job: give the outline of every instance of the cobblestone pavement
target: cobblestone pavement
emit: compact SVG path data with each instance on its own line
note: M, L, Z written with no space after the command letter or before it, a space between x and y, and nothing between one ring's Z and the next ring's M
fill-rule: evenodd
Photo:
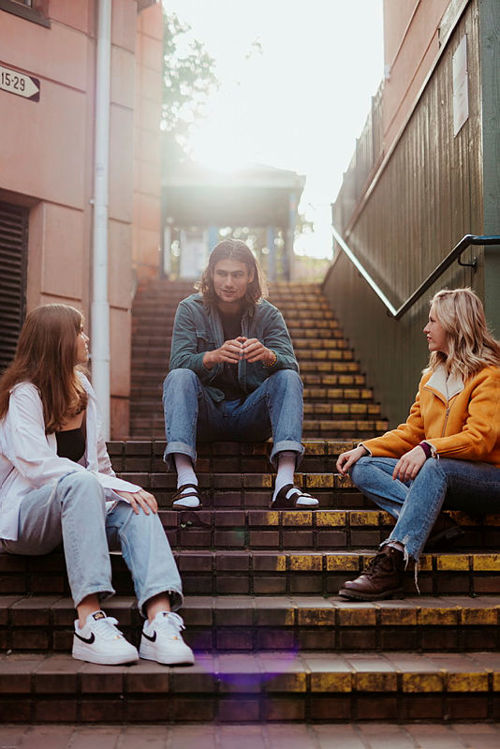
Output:
M0 749L232 749L236 746L240 749L346 749L479 749L500 749L500 723L422 724L399 725L376 723L302 725L288 723L263 725L253 724L223 725L206 724L167 726L160 725L96 726L48 725L38 726L6 725L0 726Z

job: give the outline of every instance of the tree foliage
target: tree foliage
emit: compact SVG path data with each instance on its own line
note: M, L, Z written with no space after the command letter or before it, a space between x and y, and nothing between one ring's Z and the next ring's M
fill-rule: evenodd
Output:
M164 11L164 64L162 114L162 130L164 131L167 149L167 160L178 160L189 153L189 135L193 124L203 116L208 98L218 85L215 69L215 60L206 49L203 43L194 38L190 25L180 20L176 13Z

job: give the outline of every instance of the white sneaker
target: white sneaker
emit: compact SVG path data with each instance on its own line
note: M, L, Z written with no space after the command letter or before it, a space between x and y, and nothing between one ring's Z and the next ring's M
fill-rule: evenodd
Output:
M116 626L118 622L116 619L109 617L101 610L88 615L84 628L80 628L77 619L74 623L75 629L72 652L74 658L93 663L107 665L116 665L130 663L137 661L139 656L136 648L126 640L124 636Z
M181 664L190 665L194 664L194 655L192 649L183 641L181 630L185 629L182 619L177 613L162 611L157 614L151 624L146 620L143 627L139 652L141 658L153 660L166 665L177 665Z

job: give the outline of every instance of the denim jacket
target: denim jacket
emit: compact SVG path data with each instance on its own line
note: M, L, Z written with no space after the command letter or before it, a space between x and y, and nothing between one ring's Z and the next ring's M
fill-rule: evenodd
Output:
M217 349L224 343L223 328L216 306L206 304L198 292L180 302L174 321L170 362L170 369L183 368L190 369L196 373L215 402L224 400L224 392L210 384L222 370L222 364L217 364L210 370L203 365L203 356L205 352ZM238 377L239 383L244 392L249 393L258 388L269 375L280 369L299 370L288 331L282 315L278 309L265 299L245 310L242 319L242 335L248 338L257 338L268 348L275 352L277 359L273 367L267 367L261 362L249 363L243 360L238 363Z

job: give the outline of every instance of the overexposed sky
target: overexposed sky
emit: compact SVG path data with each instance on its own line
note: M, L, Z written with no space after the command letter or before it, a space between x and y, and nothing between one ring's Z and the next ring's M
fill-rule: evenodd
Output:
M220 89L210 100L207 116L194 133L192 143L195 158L208 164L226 169L249 163L259 163L296 171L308 177L300 209L316 224L315 236L299 241L297 251L318 256L329 256L331 244L328 233L329 205L334 200L370 108L370 104L383 76L383 47L382 0L163 0L166 7L192 26L194 33L216 60Z

